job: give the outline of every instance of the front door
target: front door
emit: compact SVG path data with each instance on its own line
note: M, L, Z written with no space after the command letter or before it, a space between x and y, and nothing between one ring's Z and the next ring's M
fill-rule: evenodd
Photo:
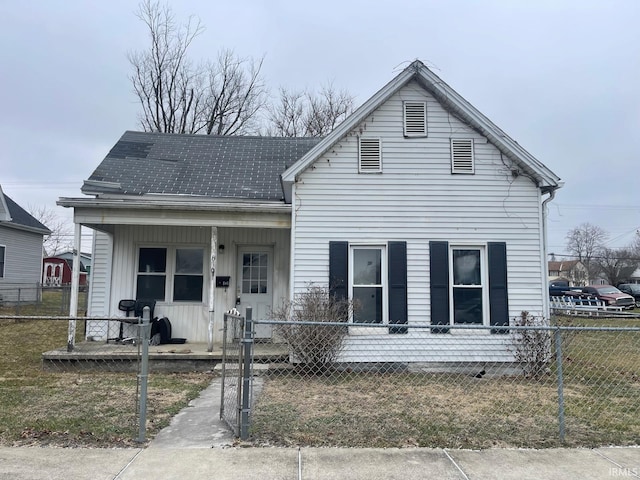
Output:
M251 247L243 246L238 249L238 269L237 297L240 302L237 308L245 316L246 307L252 307L252 318L260 320L268 319L271 311L273 302L272 283L272 268L273 250L269 247L259 246ZM271 339L271 325L255 325L255 339Z

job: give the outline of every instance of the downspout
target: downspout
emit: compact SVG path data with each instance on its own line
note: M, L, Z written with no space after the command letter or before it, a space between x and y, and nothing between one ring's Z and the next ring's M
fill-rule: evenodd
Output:
M290 269L289 278L289 302L293 301L295 293L295 262L296 254L295 256L296 222L296 192L295 190L296 186L295 181L291 187L291 220L290 243L290 260L289 271Z
M555 196L555 188L549 191L549 197L542 202L542 244L543 246L542 251L543 271L542 269L543 276L543 280L542 284L546 286L543 289L544 311L547 321L550 321L550 303L548 283L548 267L547 236L547 205Z

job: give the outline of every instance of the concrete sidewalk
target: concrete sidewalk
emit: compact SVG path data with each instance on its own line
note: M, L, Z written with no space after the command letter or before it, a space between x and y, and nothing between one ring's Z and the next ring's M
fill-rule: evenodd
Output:
M505 449L476 451L411 448L403 449L296 448L202 448L92 449L16 448L0 448L0 480L17 480L57 479L72 480L159 480L205 480L236 480L240 479L281 480L313 479L318 480L368 480L383 479L422 480L428 478L474 480L504 479L530 480L640 478L640 448L626 448L517 450Z
M556 449L535 450L495 449L478 451L417 448L390 449L320 448L282 448L234 447L234 437L219 418L220 384L218 378L173 419L171 424L157 435L146 449L71 449L30 447L18 448L0 448L0 480L62 479L67 480L205 480L252 480L331 480L424 479L428 478L474 480L505 479L529 480L640 478L640 448Z

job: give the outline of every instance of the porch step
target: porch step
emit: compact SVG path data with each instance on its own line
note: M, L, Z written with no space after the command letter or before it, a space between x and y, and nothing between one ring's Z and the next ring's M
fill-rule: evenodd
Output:
M137 348L131 345L107 344L100 342L85 342L76 345L74 352L67 352L66 347L42 353L42 361L43 369L47 371L101 371L134 372L138 371L138 355ZM211 371L222 361L222 345L215 345L212 352L207 352L207 343L186 343L179 345L170 345L150 346L149 357L149 371L176 372ZM254 348L254 361L260 363L286 361L288 357L288 350L284 345L268 343L255 343Z

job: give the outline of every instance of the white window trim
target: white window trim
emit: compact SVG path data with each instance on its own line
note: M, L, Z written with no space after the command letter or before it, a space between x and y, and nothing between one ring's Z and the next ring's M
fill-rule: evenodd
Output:
M403 101L403 131L404 137L409 138L415 138L426 137L428 136L427 121L427 101ZM408 131L407 124L407 106L409 105L416 107L422 106L423 112L423 131L418 132L414 132Z
M373 243L369 244L349 243L349 272L348 285L349 289L348 293L350 301L353 301L353 276L354 270L353 266L354 256L354 250L359 249L373 249L381 251L382 311L382 325L388 325L388 270L387 245L383 243ZM381 327L349 327L349 335L381 335L389 333L389 329ZM353 314L352 312L348 322L353 324Z
M370 174L382 173L382 165L383 159L382 150L383 148L382 143L382 139L378 137L358 136L358 172L365 174ZM371 141L376 140L378 143L378 168L376 169L362 168L362 156L361 158L362 143L363 139L365 141Z
M0 248L2 248L2 258L0 258L2 265L2 269L0 272L0 278L5 278L6 276L6 267L7 249L6 245L0 245Z
M157 245L141 244L136 247L136 255L134 272L133 293L133 298L135 298L139 273L145 273L143 272L138 272L140 249L145 248L164 248L166 251L166 270L164 273L158 272L153 272L152 275L163 276L166 278L165 285L164 300L157 300L157 304L168 305L189 305L204 304L207 300L207 296L209 280L209 275L207 275L207 266L208 250L205 246L177 244L163 244ZM200 300L184 300L174 301L173 296L174 284L176 275L196 275L194 274L176 274L176 249L198 249L203 251L203 269L202 273L203 281L203 290Z
M490 322L489 307L489 286L488 269L487 248L487 244L469 243L471 244L459 243L449 243L448 265L449 271L449 303L450 313L449 324L454 326L455 315L453 289L454 290L453 254L454 250L480 250L480 261L483 311L482 314L482 326L489 326ZM462 328L450 329L451 333L456 334L467 334L471 332L481 334L485 333L489 334L490 330L482 330L466 329Z

